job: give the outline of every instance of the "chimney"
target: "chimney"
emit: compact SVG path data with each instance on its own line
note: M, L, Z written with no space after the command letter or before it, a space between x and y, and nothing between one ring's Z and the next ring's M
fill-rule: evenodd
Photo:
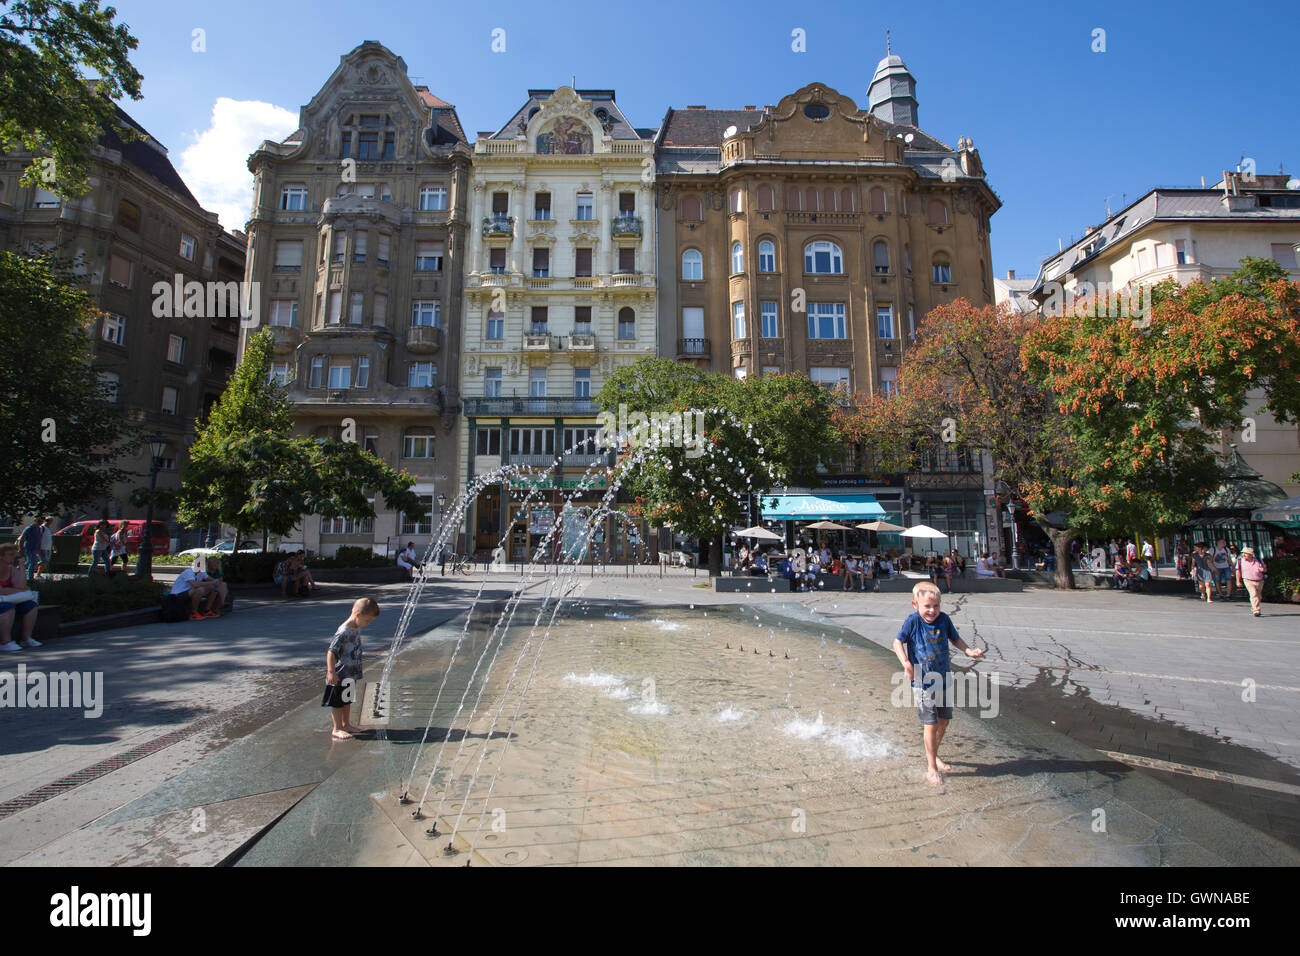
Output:
M704 105L688 105L686 108L689 110L701 110L708 108Z
M1007 281L1015 280L1016 276L1015 275L1015 271L1009 269L1007 275Z
M756 105L746 105L742 108L747 111L752 111L756 109Z

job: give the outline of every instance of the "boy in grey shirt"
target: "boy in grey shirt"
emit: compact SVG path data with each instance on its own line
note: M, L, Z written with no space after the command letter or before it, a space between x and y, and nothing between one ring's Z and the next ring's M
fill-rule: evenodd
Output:
M321 705L330 707L332 724L331 736L335 739L349 739L364 729L350 721L350 706L359 695L360 682L363 675L361 630L379 616L379 607L372 598L359 598L354 602L350 616L335 632L326 654L327 683Z

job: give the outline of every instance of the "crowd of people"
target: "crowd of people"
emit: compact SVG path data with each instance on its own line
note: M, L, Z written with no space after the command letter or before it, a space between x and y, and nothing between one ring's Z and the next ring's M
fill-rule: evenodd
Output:
M841 579L841 591L864 591L869 589L868 580L889 578L905 571L926 573L930 581L951 592L953 578L965 574L968 560L955 549L945 556L934 553L924 556L889 549L857 553L837 551L826 546L792 550L788 555L772 546L765 551L743 545L737 555L737 571L756 576L777 575L789 579L792 590L801 591L821 586L822 576ZM976 574L981 577L1004 576L1004 569L985 551L977 561Z

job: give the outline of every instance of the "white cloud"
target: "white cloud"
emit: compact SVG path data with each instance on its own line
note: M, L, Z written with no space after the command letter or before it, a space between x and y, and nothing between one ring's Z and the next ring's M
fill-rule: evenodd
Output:
M181 153L179 174L204 208L217 213L224 228L242 230L251 213L253 194L253 178L247 167L247 159L263 140L281 141L298 128L298 114L262 101L242 101L220 96L215 102L208 129L193 132L194 142Z

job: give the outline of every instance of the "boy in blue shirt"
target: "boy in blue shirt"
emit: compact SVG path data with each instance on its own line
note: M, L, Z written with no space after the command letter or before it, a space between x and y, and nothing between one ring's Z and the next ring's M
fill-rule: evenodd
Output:
M959 636L949 617L940 611L940 591L936 584L924 580L913 588L912 606L916 609L904 622L892 646L913 688L923 732L927 764L927 781L935 786L943 783L940 771L948 771L950 766L938 758L937 751L952 715L953 699L949 665L949 642L972 658L983 657L983 650L970 648Z

